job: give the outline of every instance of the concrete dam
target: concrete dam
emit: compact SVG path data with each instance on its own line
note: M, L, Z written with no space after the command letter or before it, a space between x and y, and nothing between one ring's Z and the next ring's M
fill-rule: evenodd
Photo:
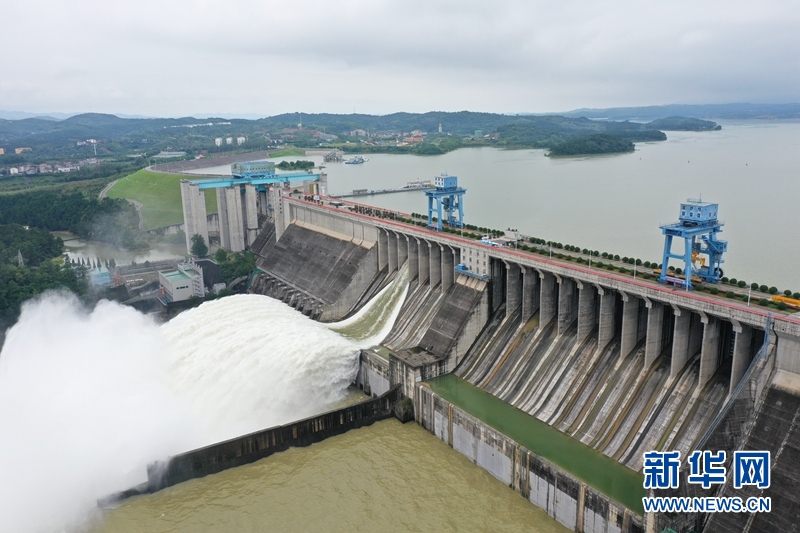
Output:
M800 440L796 424L800 413L800 319L741 304L505 248L500 248L398 222L389 211L365 214L341 205L271 194L271 215L251 244L259 269L251 284L251 292L274 296L318 321L336 321L351 316L402 272L410 285L393 328L379 346L362 350L357 384L377 398L395 387L414 403L414 420L572 530L581 532L690 531L789 531L800 513L796 488L800 475ZM762 494L773 498L771 514L643 513L643 453L652 450L680 450L682 458L696 450L770 450L773 458L773 483ZM673 493L684 496L736 495L728 484L704 490L685 482L687 471L681 470L683 482Z

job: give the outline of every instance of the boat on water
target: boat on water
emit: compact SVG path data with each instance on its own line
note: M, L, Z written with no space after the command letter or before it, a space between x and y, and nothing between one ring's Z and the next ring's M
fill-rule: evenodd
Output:
M361 156L355 156L345 161L345 164L362 164L369 160L367 159L366 159Z

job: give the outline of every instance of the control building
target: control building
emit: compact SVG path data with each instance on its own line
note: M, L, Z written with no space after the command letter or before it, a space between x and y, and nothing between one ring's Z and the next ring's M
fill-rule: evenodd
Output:
M205 296L205 291L203 281L203 269L194 263L180 263L175 270L165 271L159 272L159 280L160 284L159 293L159 299L165 304L172 302L177 302L187 300L193 296L196 296L201 298Z

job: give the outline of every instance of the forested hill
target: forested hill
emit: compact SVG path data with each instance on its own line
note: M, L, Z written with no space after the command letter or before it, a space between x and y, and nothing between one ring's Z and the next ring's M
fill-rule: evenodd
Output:
M596 121L583 118L569 118L557 116L534 117L538 119L533 124L514 124L498 127L500 143L511 148L518 147L551 148L563 143L592 135L603 134L613 135L620 139L633 142L656 141L666 140L666 135L661 131L651 128L649 124L644 124L629 122Z
M512 124L537 126L546 129L559 129L586 122L606 123L618 128L629 129L640 128L640 123L593 121L581 118L571 118L553 115L509 115L462 111L460 112L396 113L382 116L361 114L309 114L301 113L283 114L256 120L214 118L200 119L189 117L173 119L125 119L110 115L97 113L77 115L62 121L33 118L18 120L0 120L0 144L17 143L26 147L68 141L81 141L88 138L117 139L125 137L175 137L190 130L192 134L206 136L240 134L245 135L251 132L277 130L288 127L295 128L300 124L305 128L321 129L329 133L338 134L357 129L373 131L404 132L419 130L431 133L437 132L440 124L445 132L472 136L477 129L486 134L496 131L500 127ZM659 129L656 125L646 129Z
M604 154L633 152L635 147L633 143L613 135L605 134L595 134L570 140L557 145L551 148L549 155L554 156L563 156L586 155Z
M34 228L26 229L22 226L14 224L6 225L0 224L0 347L2 347L3 330L10 325L18 315L22 302L49 289L67 290L79 295L85 293L85 286L81 278L82 273L70 267L60 256L63 251L63 242L45 230ZM17 263L18 254L22 254L23 264Z

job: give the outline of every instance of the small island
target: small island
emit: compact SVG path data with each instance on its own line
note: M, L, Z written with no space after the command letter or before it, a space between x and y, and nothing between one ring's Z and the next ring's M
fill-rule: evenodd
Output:
M564 156L587 155L618 153L626 153L634 151L635 146L631 141L609 134L596 134L583 137L579 137L556 145L551 148L548 156Z
M717 131L721 130L721 126L714 122L690 117L684 117L675 116L654 120L647 124L649 128L668 131Z
M283 170L309 170L315 167L315 163L313 161L301 160L295 161L282 161L276 165L276 168Z

